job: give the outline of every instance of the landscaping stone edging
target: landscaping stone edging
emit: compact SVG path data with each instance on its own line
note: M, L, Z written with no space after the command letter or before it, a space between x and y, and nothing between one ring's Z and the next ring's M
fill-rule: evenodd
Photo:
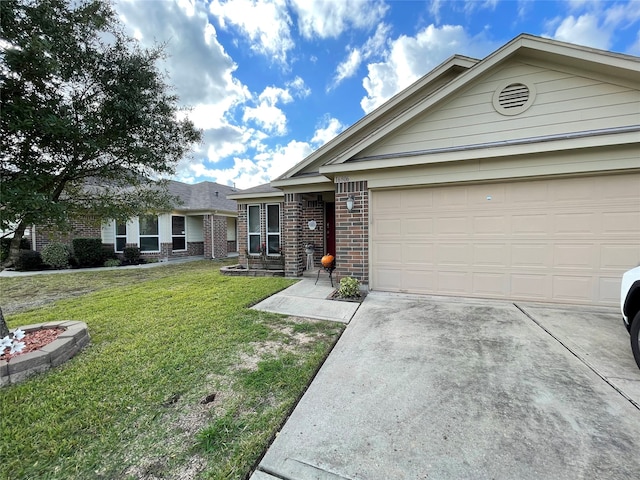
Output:
M90 339L86 323L77 321L58 321L24 326L20 328L27 333L43 329L58 328L64 328L64 332L60 333L54 341L35 351L19 355L8 360L0 360L0 387L21 382L32 375L62 364L74 356L83 348L90 343Z
M220 271L223 275L232 276L241 276L264 277L284 277L284 270L280 269L254 269L252 268L248 269L242 265L231 265L231 266L220 267Z

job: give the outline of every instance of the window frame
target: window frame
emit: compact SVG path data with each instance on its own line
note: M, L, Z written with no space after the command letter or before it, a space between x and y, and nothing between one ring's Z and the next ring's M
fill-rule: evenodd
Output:
M249 255L260 255L261 253L262 237L261 233L262 229L262 209L260 204L247 204L247 251ZM257 223L258 231L251 231L251 223L252 214L251 216L252 207L257 209ZM258 237L258 251L251 251L251 237Z
M117 253L123 253L125 248L127 244L128 230L128 222L118 222L116 219L114 222L114 251ZM124 243L122 249L118 249L118 239L124 239ZM118 233L118 226L124 226L124 235Z
M281 256L281 251L282 225L282 219L281 215L282 209L280 203L270 203L265 205L265 223L266 245L266 252L268 256ZM277 222L278 230L271 232L270 229L269 216L271 207L277 207ZM272 237L277 237L278 251L274 253L270 252L270 238L274 238Z
M142 215L138 217L138 245L142 253L156 253L160 252L160 246L159 223L159 215L148 214L150 215ZM155 218L156 228L156 234L142 234L142 226L141 222L143 218L148 218L151 217ZM157 239L157 249L153 250L147 250L143 249L143 239L152 238Z
M185 215L173 214L171 216L170 229L171 227L171 244L172 252L183 252L188 250L187 239L186 241L187 231L187 218ZM174 218L179 218L177 217L182 217L184 224L184 229L180 235L176 235L174 232L174 226L173 222ZM178 238L183 239L184 243L184 248L180 249L174 248L174 239Z

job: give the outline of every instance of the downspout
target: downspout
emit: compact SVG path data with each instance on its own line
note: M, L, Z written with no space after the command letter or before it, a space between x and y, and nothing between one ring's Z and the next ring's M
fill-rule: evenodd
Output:
M37 244L36 239L36 225L34 224L32 224L31 229L31 236L32 250L35 251L36 251Z

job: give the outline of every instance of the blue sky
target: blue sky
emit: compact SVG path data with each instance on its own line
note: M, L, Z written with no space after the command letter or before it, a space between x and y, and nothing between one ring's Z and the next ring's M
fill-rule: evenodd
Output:
M352 124L455 53L481 59L523 32L597 48L640 56L640 1L594 1L488 0L484 1L402 0L115 0L116 8L128 32L146 46L165 42L168 58L162 66L192 121L203 130L203 143L179 164L175 179L189 183L214 181L243 189L265 183L278 176Z

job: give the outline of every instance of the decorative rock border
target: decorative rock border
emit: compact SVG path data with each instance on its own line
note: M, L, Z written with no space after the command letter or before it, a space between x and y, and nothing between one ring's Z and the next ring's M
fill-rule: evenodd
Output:
M87 325L83 322L75 321L59 321L25 326L20 328L27 333L43 329L61 328L65 330L52 342L37 350L14 357L9 360L0 360L0 386L18 383L35 374L60 365L70 359L90 342Z
M220 272L224 275L231 276L241 276L264 277L284 277L284 270L280 269L256 269L252 268L248 269L244 266L239 264L237 265L226 266L220 268Z

